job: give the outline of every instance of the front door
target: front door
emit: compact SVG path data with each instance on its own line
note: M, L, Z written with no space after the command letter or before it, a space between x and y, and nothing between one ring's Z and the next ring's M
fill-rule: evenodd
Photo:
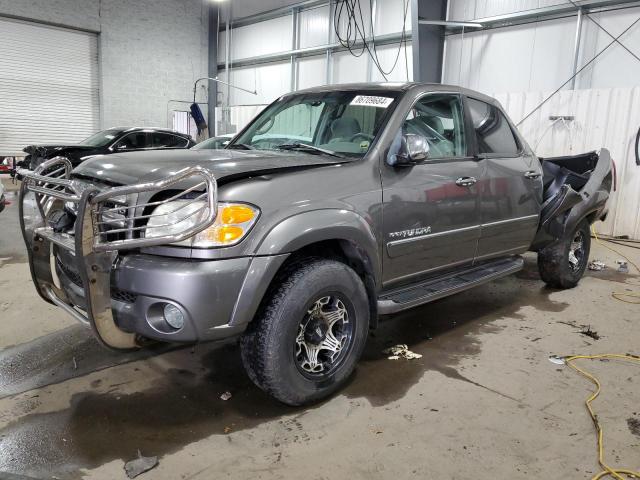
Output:
M398 283L406 283L442 270L472 263L476 251L480 230L478 183L482 178L482 166L468 154L462 97L453 93L429 93L420 98L411 108L382 168L383 196L384 252L383 277L385 286ZM407 133L421 135L427 139L430 149L429 157L422 163L413 166L393 167L393 156L397 154L400 136Z
M508 255L522 253L528 250L537 231L542 194L541 165L534 155L528 153L504 114L498 106L473 98L466 98L467 108L474 131L477 154L486 176L479 184L481 223L481 232L476 261L481 261Z

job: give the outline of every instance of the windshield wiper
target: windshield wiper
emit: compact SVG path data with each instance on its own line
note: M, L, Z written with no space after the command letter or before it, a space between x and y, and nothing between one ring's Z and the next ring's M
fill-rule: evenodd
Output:
M227 149L232 149L251 150L255 150L255 148L249 145L241 143L234 143L226 146Z
M310 145L302 143L287 143L276 146L276 148L280 149L285 150L306 151L310 153L320 153L340 158L345 158L344 156L337 153L333 151Z

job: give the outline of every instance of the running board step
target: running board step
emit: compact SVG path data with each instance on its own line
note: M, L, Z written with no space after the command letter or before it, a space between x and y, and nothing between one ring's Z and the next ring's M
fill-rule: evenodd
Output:
M383 315L394 313L436 300L514 273L522 269L524 264L522 257L516 256L507 259L503 259L473 267L444 276L430 279L420 283L402 287L382 294L377 300L378 314Z

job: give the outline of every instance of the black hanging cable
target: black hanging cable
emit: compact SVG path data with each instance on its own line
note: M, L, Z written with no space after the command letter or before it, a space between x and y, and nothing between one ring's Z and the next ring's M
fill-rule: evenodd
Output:
M519 126L544 105L554 96L559 92L572 80L590 65L611 46L615 43L634 26L640 21L640 17L639 17L612 41L601 50L588 62L578 70L566 81L532 110L521 120L515 126Z
M405 50L405 67L408 81L409 74L408 69L407 48L406 19L408 15L408 0L403 1L404 9L403 14L403 25L401 38L393 65L389 71L385 71L381 64L378 54L372 17L369 23L371 27L371 42L367 41L366 26L360 0L339 0L336 4L336 13L334 16L334 30L337 38L341 46L349 51L353 56L358 57L362 56L366 50L373 63L386 81L388 80L387 76L391 74L396 67L398 63L403 46ZM345 37L340 30L340 26L344 17L342 16L346 16ZM355 51L354 48L360 40L363 48L359 51ZM370 9L372 4L370 0Z

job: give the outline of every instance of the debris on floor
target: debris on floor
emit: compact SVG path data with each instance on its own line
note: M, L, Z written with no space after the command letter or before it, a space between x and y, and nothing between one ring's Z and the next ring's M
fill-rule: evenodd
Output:
M618 270L618 272L623 273L629 273L628 262L624 260L618 260L615 262L619 265Z
M594 271L601 271L607 268L605 263L597 259L592 261L588 264L588 269Z
M143 473L144 473L152 469L158 465L158 456L148 457L143 457L141 453L138 449L138 458L133 460L126 463L124 467L126 473L129 478L132 479Z
M590 325L585 328L584 328L578 332L582 335L583 335L587 336L595 340L599 340L601 337L597 332L597 331L591 329Z
M389 355L388 359L393 360L397 360L401 358L409 359L414 359L421 358L422 355L413 352L409 350L407 344L399 344L383 350L383 354Z
M232 395L229 391L227 391L220 395L220 399L224 401L231 399Z

